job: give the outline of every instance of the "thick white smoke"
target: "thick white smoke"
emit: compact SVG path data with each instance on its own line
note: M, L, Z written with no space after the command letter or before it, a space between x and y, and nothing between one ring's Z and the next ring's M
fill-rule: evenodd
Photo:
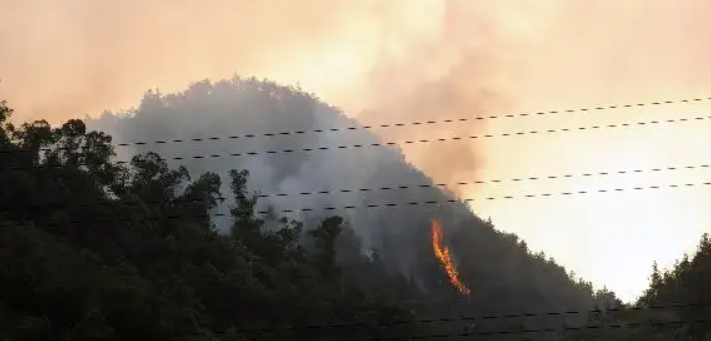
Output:
M427 224L431 204L408 207L405 203L442 199L437 188L418 189L418 185L426 185L431 182L423 173L405 164L401 152L395 147L373 147L368 145L382 144L383 140L334 108L297 90L255 80L235 79L211 84L207 82L196 83L185 92L166 95L148 93L136 111L125 114L105 113L99 120L89 120L90 127L112 133L118 143L149 142L145 145L130 145L121 149L125 152L119 157L126 159L138 152L155 151L175 165L186 165L194 176L210 170L225 176L230 169L246 169L250 171L249 188L267 196L260 200L260 211L272 206L282 215L314 224L316 219L335 214L346 217L368 249L376 246L384 231L399 237L411 237L416 225ZM216 220L221 229L228 229L229 219L225 217ZM156 144L152 142L173 139L189 140L178 143ZM412 186L406 189L378 190L382 186L394 187L398 185ZM313 133L318 129L337 129L333 132ZM225 181L224 196L229 197L229 191ZM227 214L226 204L217 213ZM398 207L385 207L390 203L398 203ZM268 137L263 134L287 132ZM194 138L201 138L207 141L188 141ZM244 155L251 151L257 155Z
M64 0L0 0L0 98L7 99L17 111L16 120L46 118L55 121L135 106L146 89L157 87L167 93L182 90L189 82L205 78L222 79L236 73L246 76L254 75L292 84L297 82L366 124L438 120L618 103L693 97L708 91L711 69L706 66L711 54L706 39L711 5L708 1L634 0L496 0L274 0L252 1L210 0ZM608 154L596 144L566 146L571 154L585 155L584 159L556 160L548 170L537 155L560 145L554 138L518 147L505 144L478 146L467 143L423 144L403 147L407 159L438 182L472 180L481 177L481 168L491 166L491 177L537 172L553 172L566 162L583 166ZM404 128L375 129L384 139L400 141L475 134L485 128L500 132L530 129L533 124L561 126L572 121L571 115L529 120L489 120L487 128L477 124L438 124ZM203 134L244 132L245 127L259 132L274 125L227 126L233 130L220 129L226 120L210 120L204 112L169 123L193 128ZM607 264L583 255L578 246L590 244L577 231L555 245L539 242L531 245L568 250L578 269L597 261L599 272L607 274ZM304 165L292 160L272 169L296 169L275 190L293 190L308 183L303 174L316 174L332 166ZM573 213L568 222L537 228L527 226L528 215L508 227L545 241L550 234L565 235L580 217ZM281 176L255 160L254 182ZM133 136L116 136L120 139L151 139L152 130L136 128ZM584 233L597 233L601 238L618 232L604 223ZM183 146L175 154L227 152ZM257 139L245 148L275 147ZM398 184L400 178L377 175L372 178ZM295 122L282 122L281 129L299 129ZM625 113L613 112L606 118L622 117ZM641 284L648 270L640 270ZM307 128L322 122L306 121ZM526 205L516 211L532 211Z

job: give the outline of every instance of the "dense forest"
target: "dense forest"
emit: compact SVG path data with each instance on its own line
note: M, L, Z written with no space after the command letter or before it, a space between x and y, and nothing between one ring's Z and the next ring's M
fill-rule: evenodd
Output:
M310 132L330 127L359 127L358 122L345 117L339 110L298 89L255 79L236 78L215 83L199 81L180 94L147 93L138 109L123 113L105 113L100 119L70 120L54 128L44 121L11 124L12 111L4 101L0 107L0 340L403 340L410 339L507 340L710 340L706 287L711 277L711 239L703 235L696 254L684 257L670 270L651 269L649 288L635 305L622 304L609 290L595 290L542 253L532 251L517 236L496 230L492 222L476 217L466 205L407 162L396 147L306 152L314 147L379 142L382 138L365 129L342 129L344 133L320 134ZM433 244L432 221L441 222L441 236L461 280L471 292L462 293L450 281ZM404 184L414 187L395 190L363 190ZM409 202L442 202L438 205L388 205ZM336 192L341 196L310 194Z

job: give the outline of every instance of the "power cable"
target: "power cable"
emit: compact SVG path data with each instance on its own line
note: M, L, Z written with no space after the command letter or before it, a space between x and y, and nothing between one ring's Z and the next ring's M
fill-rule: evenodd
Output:
M660 120L643 121L628 123L583 126L572 128L565 128L542 130L522 131L510 133L489 134L466 136L459 136L431 139L410 140L399 142L386 142L363 144L359 144L332 146L324 146L309 148L258 151L235 153L211 154L187 156L179 156L159 159L166 161L178 161L204 159L211 159L231 157L238 157L287 153L313 152L317 151L353 149L369 147L381 147L413 144L467 140L474 140L498 137L509 137L550 133L574 132L626 127L656 125L706 120L711 119L711 116L699 116L695 117ZM1 171L24 169L28 167L17 166L0 168ZM116 164L127 164L131 161L117 161ZM78 166L87 164L79 162ZM54 167L61 167L60 164Z
M695 164L691 165L669 166L645 169L624 169L612 171L606 171L588 172L576 174L568 173L570 174L549 175L522 177L506 179L479 180L467 182L463 181L448 183L404 185L392 185L370 188L327 190L292 193L278 193L256 194L257 198L300 196L361 193L365 192L436 188L445 187L451 185L469 185L511 182L519 183L526 181L536 181L546 179L569 179L578 177L587 178L598 176L650 173L657 173L665 171L672 171L702 169L706 169L711 168L711 164ZM0 206L0 211L5 210L17 209L17 208L33 210L69 208L86 208L100 206L108 206L117 204L134 205L130 203L115 202L93 203L85 203L68 205L62 201L55 202L46 202L41 204L22 206L17 205L7 206ZM175 200L170 202L176 203L199 202L203 199L195 199L193 200ZM219 196L212 198L223 203L228 198ZM144 202L142 203L155 204L160 202ZM487 200L494 200L492 197Z
M623 188L611 188L592 190L585 190L530 194L492 197L487 197L478 199L474 198L464 198L441 200L432 200L405 202L396 202L372 204L333 206L328 206L317 208L312 208L269 210L256 211L256 213L262 214L307 212L347 210L363 208L368 209L401 207L410 207L422 205L438 205L452 203L457 203L461 204L471 202L507 199L540 198L556 196L565 196L629 192L647 190L670 189L688 188L706 186L711 186L711 181L699 183L692 183L659 185L639 186ZM132 221L175 219L184 219L187 215L169 215L165 216L151 216L136 220L132 219L92 219L91 222ZM115 204L115 205L138 206L143 205L146 203L111 202L109 203L102 203L88 204L87 206L71 205L56 206L55 209L64 208L73 208L92 207ZM46 206L40 206L16 207L1 208L0 211L33 211L50 209ZM215 213L211 214L195 214L190 216L197 217L213 217L230 216L230 214L222 213ZM58 224L82 223L82 221L66 221ZM178 201L174 203L179 203L182 201ZM169 204L172 202L165 202Z
M434 339L454 337L482 336L503 335L518 335L527 334L556 332L561 333L574 331L591 330L614 329L635 328L651 326L668 326L698 324L703 324L711 322L711 319L694 319L692 320L658 321L630 322L626 323L608 323L597 325L586 325L574 327L570 326L509 330L485 331L477 331L454 333L445 333L422 335L414 335L368 338L350 338L342 340L344 341L389 341L400 340L423 339Z
M307 130L297 130L251 134L220 136L216 136L201 138L169 139L161 140L125 142L116 144L116 146L122 147L139 145L181 143L194 142L200 142L231 139L241 139L263 137L268 137L325 133L382 128L389 128L411 126L431 125L435 124L477 121L502 118L513 118L537 116L565 113L584 113L594 111L612 110L625 108L657 106L707 101L711 99L711 97L697 97L684 99L631 103L616 105L601 106L573 109L542 111L528 113L481 116L466 118L448 119L385 124L371 125L341 128L330 128Z
M549 316L559 316L579 314L591 314L608 313L626 311L645 311L669 309L692 308L704 308L711 307L711 303L671 303L671 304L647 306L620 307L605 309L575 310L540 312L516 313L495 314L475 316L463 316L448 318L440 318L418 319L411 321L404 321L406 320L377 323L378 327L388 327L400 325L417 324L432 324L454 322L474 322L480 320L490 320L522 318L531 318ZM367 324L354 321L348 322L329 324L321 324L294 326L279 326L262 328L246 329L240 329L240 332L247 333L264 333L285 330L293 331L304 330L335 329L364 326Z
M579 177L588 178L596 176L602 176L632 174L638 174L648 172L652 172L675 171L685 169L689 170L711 168L711 164L698 164L696 165L672 166L647 169L636 169L609 171L585 172L587 173L533 176L505 179L480 180L470 181L462 181L445 183L410 185L388 185L380 187L370 188L346 189L326 190L307 192L289 193L278 193L258 194L257 198L300 196L320 195L342 193L351 193L413 189L420 188L422 189L447 187L453 185L458 185L463 186L468 185L491 184L497 184L507 182L518 182L541 180L571 179Z

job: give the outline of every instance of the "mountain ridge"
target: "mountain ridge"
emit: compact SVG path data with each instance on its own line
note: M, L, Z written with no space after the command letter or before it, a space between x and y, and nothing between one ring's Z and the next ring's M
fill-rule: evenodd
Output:
M148 92L137 109L129 114L107 113L98 119L86 121L88 125L127 141L151 139L188 139L239 134L256 135L261 132L326 130L332 128L340 129L338 133L321 133L199 142L170 145L135 146L134 152L155 151L162 155L208 155L223 151L230 152L310 148L333 145L382 143L382 138L366 129L355 119L349 118L338 109L299 89L257 79L236 77L216 82L206 81L194 83L184 92L163 95L158 92ZM424 184L433 187L387 191L372 191L324 196L263 198L270 206L287 208L336 206L358 203L379 203L421 201L447 201L457 197L451 191L438 189L429 177L413 166L399 149L388 147L358 148L347 151L316 151L308 153L290 153L239 158L228 161L218 160L182 160L168 163L185 165L192 173L209 170L221 173L230 168L250 169L251 189L266 193L297 193L349 188L374 188L396 184ZM487 238L487 242L480 243L479 250L490 250L492 241L502 239L501 245L519 245L519 238L502 234L474 214L465 203L460 202L439 207L392 207L385 209L359 209L330 212L343 216L363 241L365 249L378 248L390 270L406 276L414 276L421 289L429 274L423 265L430 261L429 225L434 216L442 220L446 238L456 242L451 245L456 256L464 266L481 267L481 263L467 264L466 259L484 259L495 264L499 262L515 267L527 262L518 256L506 261L507 254L502 255L492 250L479 252L469 251L475 238ZM558 291L549 289L552 283L578 288L579 294L568 293L566 298L555 304L547 303L551 309L581 310L593 307L592 289L569 280L565 269L552 270L557 280L550 279L548 288L541 282L532 290ZM511 269L497 270L489 269L488 273L514 283L517 271ZM307 222L319 220L327 213L315 214L289 217ZM478 277L461 270L464 280L470 279L475 296ZM394 238L396 247L382 250L387 238ZM544 269L551 261L533 257L533 262L542 262L538 269ZM529 253L527 248L509 247L510 252ZM558 300L551 294L540 302ZM528 280L537 283L536 276L527 275ZM477 233L462 231L467 229L482 231ZM348 131L343 127L358 127ZM354 198L348 201L340 196Z

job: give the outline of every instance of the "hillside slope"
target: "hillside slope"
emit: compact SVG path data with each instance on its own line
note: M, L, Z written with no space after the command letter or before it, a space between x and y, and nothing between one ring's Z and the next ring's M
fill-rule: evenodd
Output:
M345 217L361 240L363 250L377 250L388 270L405 276L436 302L445 302L437 312L530 311L584 310L593 307L593 293L589 285L571 279L565 269L540 254L534 254L516 236L495 230L493 225L477 217L462 203L446 203L455 196L435 186L427 176L410 165L400 151L394 147L352 147L340 149L335 146L365 145L384 142L368 129L348 129L361 126L335 108L300 90L266 81L235 78L214 83L206 81L193 84L184 92L172 94L147 93L137 109L126 113L105 113L100 119L87 121L90 127L108 132L119 142L145 141L149 143L119 148L119 155L124 157L155 150L174 166L184 165L193 173L213 171L224 176L230 168L250 170L249 188L271 196L260 199L261 208L271 205L277 210L295 210L287 216L306 222L312 222L334 213ZM440 219L445 230L445 239L454 253L462 279L472 290L471 297L463 300L445 280L432 254L429 228L433 219ZM412 187L405 189L356 191L398 185ZM350 205L358 207L354 209L318 210L324 207L341 207ZM235 157L228 154L254 152L256 155ZM181 141L158 144L151 141L181 139ZM328 150L302 151L326 146ZM439 205L424 204L428 201L443 202ZM321 191L333 193L301 195ZM310 212L301 212L303 208L316 209ZM381 206L388 203L398 203L392 207ZM276 193L290 194L275 198ZM423 204L407 205L410 201ZM218 218L218 226L225 226Z
M12 111L0 101L0 339L10 341L69 340L177 340L192 341L397 340L447 337L453 340L568 340L572 341L647 340L709 340L708 284L711 237L703 235L694 256L683 256L673 268L662 272L654 266L649 287L636 306L622 305L610 291L592 292L588 284L572 281L561 267L541 254L532 254L514 235L502 233L456 204L434 210L413 210L349 211L348 219L331 215L305 216L303 222L257 213L258 198L248 193L249 173L235 168L222 175L208 171L197 176L182 166L170 167L156 152L134 155L128 163L115 162L111 135L88 130L82 120L70 120L55 128L41 120L16 126L6 122ZM454 251L462 280L473 290L469 297L456 292L435 260L426 219L439 219L447 226L445 242ZM398 157L386 160L370 178L389 177L427 180ZM505 318L475 318L486 310L519 314ZM218 232L210 215L226 210ZM232 199L228 209L219 208L221 195ZM594 305L602 309L576 313L569 311ZM372 192L365 192L359 200L377 200ZM434 192L435 199L450 199L451 194ZM364 230L363 221L376 225ZM540 315L520 314L524 309ZM408 199L424 196L409 194Z

